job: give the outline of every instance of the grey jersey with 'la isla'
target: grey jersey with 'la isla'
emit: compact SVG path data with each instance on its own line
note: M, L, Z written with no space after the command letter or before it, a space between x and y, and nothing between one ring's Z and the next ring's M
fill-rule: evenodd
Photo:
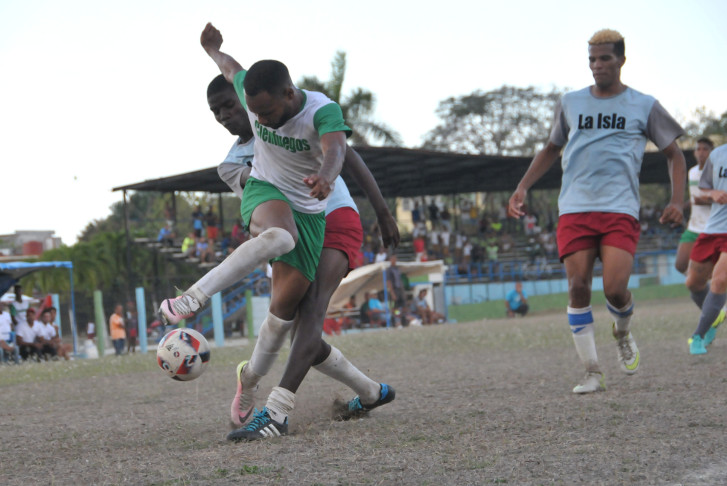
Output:
M557 146L565 146L562 158L563 177L559 201L559 213L608 212L627 214L638 219L640 206L639 191L639 175L647 139L663 150L685 132L654 98L627 87L621 94L607 98L599 98L592 96L590 87L565 94L556 106L554 125L550 137L550 142Z
M727 191L727 145L722 145L712 151L704 166L699 185L700 189L708 190L713 189L723 191ZM714 234L727 234L727 205L723 204L713 203L707 223L703 233Z

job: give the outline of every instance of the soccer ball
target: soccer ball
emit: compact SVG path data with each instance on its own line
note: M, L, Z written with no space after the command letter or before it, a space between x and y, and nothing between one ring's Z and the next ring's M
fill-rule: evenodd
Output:
M206 368L211 356L209 344L203 335L193 329L179 328L167 333L160 341L157 350L157 363L171 378L181 381L190 381L200 376Z

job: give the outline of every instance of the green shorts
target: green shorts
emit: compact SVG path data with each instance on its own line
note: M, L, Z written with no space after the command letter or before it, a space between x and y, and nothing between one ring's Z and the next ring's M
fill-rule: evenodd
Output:
M699 235L699 233L693 232L687 229L683 233L680 238L679 244L680 243L694 243L697 239Z
M325 230L325 213L309 214L299 212L291 208L298 232L298 240L296 246L291 252L275 258L270 262L282 261L297 269L310 281L314 280L323 245ZM249 178L245 186L241 206L241 216L245 226L249 227L252 214L255 208L260 204L270 200L283 200L290 206L290 202L281 191L271 184L254 178Z

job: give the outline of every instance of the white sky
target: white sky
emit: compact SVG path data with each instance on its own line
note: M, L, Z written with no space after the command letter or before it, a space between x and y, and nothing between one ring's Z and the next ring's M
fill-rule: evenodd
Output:
M348 67L343 93L361 86L377 95L376 117L400 132L407 147L420 146L423 135L437 125L435 111L440 101L477 90L492 90L502 85L581 88L593 82L587 65L587 38L602 27L619 30L626 39L626 61L621 80L639 90L656 96L673 115L684 118L701 105L719 115L727 110L727 28L727 2L721 0L584 2L580 1L523 1L501 2L454 0L439 3L371 0L357 4L335 1L288 1L265 2L173 0L80 1L0 0L0 148L2 211L0 235L28 229L52 229L70 245L90 220L107 217L111 203L121 200L121 192L111 193L113 187L217 165L226 154L233 137L215 122L206 104L206 85L218 72L199 44L199 33L209 20L221 30L225 41L222 47L245 67L260 59L273 58L286 63L294 80L309 74L327 80L335 50L347 51Z

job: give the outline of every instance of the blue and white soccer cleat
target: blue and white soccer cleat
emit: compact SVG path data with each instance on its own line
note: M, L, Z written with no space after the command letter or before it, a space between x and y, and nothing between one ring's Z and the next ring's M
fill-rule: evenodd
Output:
M279 423L271 418L267 408L265 406L262 411L255 410L254 416L251 422L246 426L230 432L227 436L227 440L236 442L245 441L253 441L268 438L273 438L288 435L288 420L286 416L284 423Z

